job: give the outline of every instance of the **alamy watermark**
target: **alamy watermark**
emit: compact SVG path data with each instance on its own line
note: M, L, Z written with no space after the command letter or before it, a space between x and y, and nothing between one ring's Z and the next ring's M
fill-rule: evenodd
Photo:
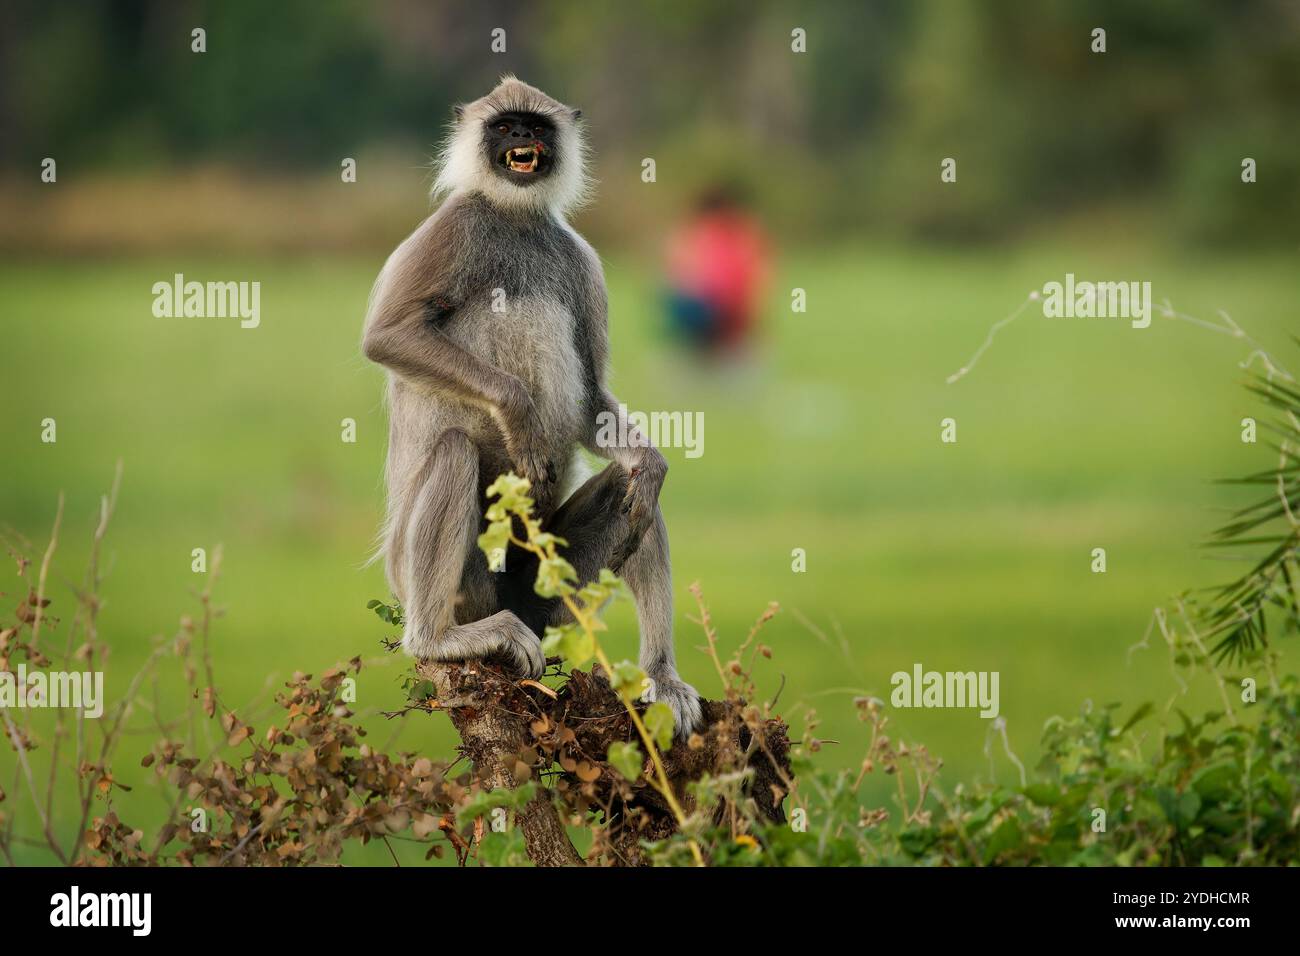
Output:
M999 696L1000 672L949 672L925 671L920 663L914 663L912 672L898 671L891 676L891 705L901 708L980 708L980 716L987 719L998 717L1000 711Z
M1046 283L1042 290L1044 316L1050 318L1097 317L1129 318L1133 328L1148 328L1151 320L1151 283L1147 281L1076 282L1074 273L1067 273L1064 283L1052 281Z
M104 707L104 672L33 671L29 673L25 664L19 664L16 672L0 671L0 708L22 709L27 708L72 708L82 710L86 717L96 719L102 716Z
M185 280L183 274L177 272L171 282L161 281L152 284L154 299L152 310L154 316L160 318L196 317L201 318L216 318L239 317L241 328L257 328L260 323L260 281L209 281L205 283Z
M129 927L135 937L149 936L151 931L151 894L147 892L111 893L82 892L78 885L73 885L68 893L56 893L50 897L51 910L49 921L51 926L59 928L94 927Z
M683 448L687 459L700 458L704 452L704 412L658 411L647 413L628 410L626 405L620 404L617 411L602 411L596 414L596 445L602 448L619 448L653 446L660 448Z

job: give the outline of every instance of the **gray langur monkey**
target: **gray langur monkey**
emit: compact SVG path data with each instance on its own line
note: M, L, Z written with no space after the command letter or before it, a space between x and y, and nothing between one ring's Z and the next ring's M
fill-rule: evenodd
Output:
M433 193L445 197L438 208L390 255L375 284L365 325L363 352L387 369L390 434L386 467L388 506L381 550L390 586L405 609L404 651L417 659L447 661L497 656L522 676L538 677L545 667L538 634L569 617L563 603L535 595L536 558L512 547L504 571L491 570L475 539L485 526L485 488L509 469L529 479L543 527L569 542L562 552L585 583L607 566L625 578L635 600L641 637L640 665L653 682L648 695L671 706L680 737L700 725L698 693L676 675L673 636L673 599L668 538L657 500L668 467L663 455L638 432L604 382L608 348L606 289L599 257L565 219L587 190L579 113L509 75L489 95L457 109ZM605 448L597 440L599 414L614 415L626 445ZM580 447L612 463L585 482Z

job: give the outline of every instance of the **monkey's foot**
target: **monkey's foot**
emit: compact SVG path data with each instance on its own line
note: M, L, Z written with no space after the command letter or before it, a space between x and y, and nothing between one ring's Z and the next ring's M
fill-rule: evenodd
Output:
M674 719L675 732L678 739L685 740L696 730L700 728L702 721L702 712L699 695L692 686L682 681L674 673L659 677L652 677L653 683L652 690L646 698L667 704L672 711Z
M520 678L536 680L543 675L546 665L545 655L542 653L540 641L534 634L521 624L525 636L511 635L497 650L487 656L502 658L509 669Z
M444 662L491 658L500 659L508 669L520 677L536 679L544 673L546 663L539 640L512 612L502 611L481 620L446 629L440 636L434 637L423 628L407 626L402 643L404 652L415 659Z

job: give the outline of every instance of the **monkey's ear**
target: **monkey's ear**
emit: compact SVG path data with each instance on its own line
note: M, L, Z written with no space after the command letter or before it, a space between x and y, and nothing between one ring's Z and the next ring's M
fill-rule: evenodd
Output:
M582 113L582 109L573 109L571 114L573 119L577 120L581 117Z
M463 118L464 110L464 106L460 104L455 104L452 108L455 119L459 120Z

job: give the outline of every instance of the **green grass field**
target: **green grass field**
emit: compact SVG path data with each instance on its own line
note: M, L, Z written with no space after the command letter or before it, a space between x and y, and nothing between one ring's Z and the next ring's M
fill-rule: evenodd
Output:
M810 706L821 716L825 761L856 767L864 745L849 699L860 692L887 697L895 670L998 670L1011 743L1030 765L1044 719L1091 702L1167 702L1176 691L1162 647L1126 659L1155 606L1177 590L1214 582L1232 571L1196 547L1238 495L1209 479L1268 467L1269 451L1240 442L1240 419L1260 411L1241 387L1247 344L1159 315L1145 331L1113 319L1046 319L1032 308L1003 330L973 372L953 386L944 382L1030 290L1073 271L1080 279L1151 279L1155 297L1208 320L1224 308L1283 363L1295 367L1293 256L1179 257L1118 240L1114 244L962 251L846 245L786 259L774 285L764 347L746 368L701 370L667 349L659 333L658 289L646 264L620 257L609 261L614 390L631 408L705 412L705 455L690 461L673 448L663 502L674 549L680 670L706 695L716 692L685 587L700 580L725 641L739 640L771 599L784 608L765 633L775 658L764 666L769 694L785 678L779 709L796 723ZM364 603L386 594L381 568L363 566L381 513L385 425L380 372L358 354L360 325L379 258L239 262L181 253L164 261L33 261L1 265L4 469L0 474L0 520L43 550L59 491L68 495L62 545L54 568L53 611L70 612L97 508L118 457L125 461L121 500L110 534L101 631L112 648L108 688L120 693L159 635L173 633L204 581L190 570L192 548L225 546L214 654L222 700L238 707L261 701L295 669L316 672L358 654L377 662L361 673L358 705L377 744L447 757L455 740L444 717L387 721L376 712L400 705L404 659L380 660L383 629ZM992 767L984 753L988 724L971 711L901 711L894 731L943 755L947 784L982 774L1013 782L1016 772L997 748ZM261 281L262 327L243 331L235 320L153 318L151 285L180 271L192 279ZM139 712L114 773L134 790L115 799L120 815L152 836L167 805L138 760L156 738ZM613 654L635 657L636 633L630 607L611 614ZM789 288L807 289L807 313L789 312ZM14 754L0 751L0 785L10 789ZM1108 573L1090 573L1092 548L1107 548ZM939 442L942 418L957 419L958 443ZM373 846L347 859L383 864L388 851ZM3 805L33 823L21 789ZM57 419L58 443L40 442L40 422ZM340 441L341 419L358 421L356 444ZM791 572L792 548L807 549L807 572ZM186 705L168 679L163 706ZM404 862L420 860L417 847L398 845Z

